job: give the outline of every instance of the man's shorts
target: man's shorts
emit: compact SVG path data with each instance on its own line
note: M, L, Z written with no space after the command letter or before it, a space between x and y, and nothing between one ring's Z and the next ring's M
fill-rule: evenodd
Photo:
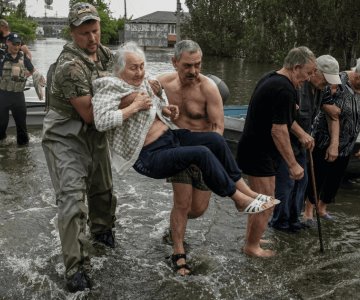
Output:
M203 179L202 173L198 167L191 165L186 169L181 172L177 173L176 175L166 179L167 182L175 183L179 183L190 184L195 188L199 190L206 191L210 191L210 190L206 185Z

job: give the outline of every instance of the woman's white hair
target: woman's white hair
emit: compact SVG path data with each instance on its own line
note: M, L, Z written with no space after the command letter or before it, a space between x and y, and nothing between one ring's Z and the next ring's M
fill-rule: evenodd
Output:
M132 41L129 41L120 46L118 50L116 51L115 56L114 74L116 75L123 71L125 67L126 63L126 54L130 53L135 54L143 59L145 64L146 64L146 59L144 51L138 46L136 42Z

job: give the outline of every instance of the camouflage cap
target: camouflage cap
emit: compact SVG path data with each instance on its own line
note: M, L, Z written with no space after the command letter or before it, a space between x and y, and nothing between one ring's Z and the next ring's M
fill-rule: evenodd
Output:
M68 21L70 25L78 26L80 25L84 22L88 20L95 20L100 21L100 18L98 13L95 7L88 3L80 2L73 5L69 12Z

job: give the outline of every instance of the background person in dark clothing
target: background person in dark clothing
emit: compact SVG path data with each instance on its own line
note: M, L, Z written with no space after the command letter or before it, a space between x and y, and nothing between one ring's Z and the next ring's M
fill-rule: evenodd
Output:
M288 166L290 177L295 180L302 179L305 170L297 163L290 142L289 130L294 130L296 109L297 89L314 74L316 67L314 54L306 47L298 47L289 51L280 70L273 72L262 78L256 87L251 98L243 132L238 145L237 160L240 168L248 177L250 188L259 193L275 196L275 177L277 170L277 161L280 156L285 160ZM260 248L261 239L266 229L269 218L272 211L268 210L262 214L248 217L247 236L243 252L251 256L266 257L273 256L275 252ZM305 133L297 137L306 148L313 148L313 138Z
M10 27L7 21L3 19L0 19L0 49L6 50L6 41L11 32ZM31 60L32 59L32 55L29 49L26 45L21 42L20 50Z
M306 162L307 160L307 152L293 132L290 135L291 144L297 161L304 169L304 177L298 181L290 178L287 165L283 158L279 158L277 174L276 173L275 195L281 202L274 210L273 216L269 224L272 228L290 233L297 232L301 229L312 225L312 222L300 223L300 217L303 206L305 194L308 182L308 175ZM322 55L316 59L316 63L317 69L309 81L304 82L303 86L298 91L298 107L296 120L302 130L310 134L312 124L315 117L318 112L320 104L321 92L327 84L341 84L339 73L339 65L336 59L329 55Z
M319 201L318 206L319 216L326 220L332 220L333 216L328 213L327 208L329 204L334 202L348 164L352 155L359 156L359 152L353 153L357 137L360 132L360 59L358 59L355 67L348 71L340 72L341 85L335 88L329 86L325 89L321 104L322 110L316 117L314 123L312 133L315 139L315 146L313 154L317 192ZM304 218L312 221L313 215L313 206L308 203L304 214ZM311 185L309 185L309 199L311 203L315 202L313 190ZM329 112L329 107L337 108Z
M18 34L14 33L10 33L6 41L6 50L0 54L0 140L5 139L9 120L9 111L11 111L16 125L17 133L17 141L18 145L26 145L29 141L26 124L26 109L24 91L25 84L28 76L34 73L35 69L30 60L20 49L21 45L21 40Z

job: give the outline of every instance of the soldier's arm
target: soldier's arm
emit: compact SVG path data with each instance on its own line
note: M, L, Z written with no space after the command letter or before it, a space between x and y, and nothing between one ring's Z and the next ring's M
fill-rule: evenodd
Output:
M94 118L93 115L93 108L91 102L91 96L89 95L85 95L87 96L82 96L74 98L69 99L70 102L75 109L79 114L84 121L85 123L89 124L93 123Z
M74 108L79 114L85 123L89 124L93 123L93 110L91 100L91 87L89 83L88 76L83 70L81 62L77 60L73 60L66 63L63 63L59 65L60 70L56 69L55 75L55 79L60 87L65 99L64 100L68 100Z

